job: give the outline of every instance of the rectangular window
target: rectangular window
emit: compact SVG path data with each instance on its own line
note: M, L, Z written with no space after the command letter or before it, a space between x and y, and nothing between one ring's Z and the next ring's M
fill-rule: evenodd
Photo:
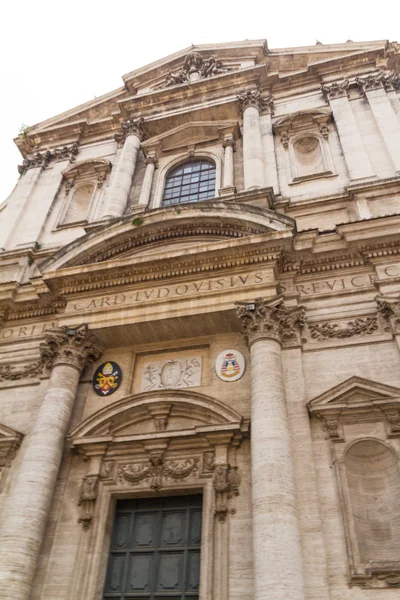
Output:
M202 495L132 500L121 500L117 502L105 588L103 600L168 600L198 600L199 588L201 532L202 512Z

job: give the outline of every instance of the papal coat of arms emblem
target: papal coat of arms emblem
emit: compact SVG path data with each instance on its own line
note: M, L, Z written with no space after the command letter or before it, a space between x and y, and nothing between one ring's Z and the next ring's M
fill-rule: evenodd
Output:
M242 354L235 350L228 349L219 354L216 360L216 372L219 378L225 381L235 381L241 378L245 369L245 360Z
M95 392L100 396L108 396L114 393L120 385L122 380L122 372L118 364L112 361L109 361L102 364L96 371L93 378L93 387Z

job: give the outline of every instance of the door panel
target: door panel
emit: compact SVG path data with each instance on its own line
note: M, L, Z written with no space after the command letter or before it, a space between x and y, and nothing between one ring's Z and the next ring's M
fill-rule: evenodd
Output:
M103 600L198 600L202 510L202 497L198 495L142 500L122 500L117 503L104 595Z

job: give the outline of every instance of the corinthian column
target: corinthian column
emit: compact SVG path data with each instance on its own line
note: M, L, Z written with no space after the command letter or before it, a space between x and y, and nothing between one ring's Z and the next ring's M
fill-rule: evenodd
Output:
M223 187L218 191L221 196L225 195L229 195L235 193L236 189L234 185L234 171L233 154L236 149L236 144L233 135L226 135L223 140L222 145L224 149L224 156L223 179Z
M56 481L62 457L64 441L71 415L81 371L87 363L98 358L102 352L94 336L88 333L86 325L75 328L64 327L47 332L45 342L41 348L43 360L54 361L47 390L32 430L26 438L21 449L24 453L22 462L6 506L0 538L0 597L4 600L29 600L39 552L45 531L46 521L54 494Z
M139 198L138 205L142 207L147 207L149 203L153 181L154 173L155 170L158 166L158 160L157 155L152 153L147 156L145 160L146 168L145 175L143 181Z
M251 356L251 451L254 577L255 600L304 600L303 566L296 508L290 434L287 414L281 354L282 343L297 340L304 321L304 307L285 308L280 296L270 300L257 299L254 303L238 305L237 312Z
M123 141L123 147L106 197L103 217L119 217L123 215L126 207L136 165L137 157L141 142L144 136L143 127L144 120L142 118L135 120L129 120L121 124L121 132L115 136L118 142Z
M245 190L260 188L265 186L265 169L261 130L260 113L264 102L258 89L242 93L237 96L243 116L243 151L244 173L244 184Z

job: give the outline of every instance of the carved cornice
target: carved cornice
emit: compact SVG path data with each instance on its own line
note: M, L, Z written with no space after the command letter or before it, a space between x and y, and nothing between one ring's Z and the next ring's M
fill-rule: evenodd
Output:
M277 297L269 300L258 298L252 303L236 303L237 309L237 315L241 323L243 333L246 343L250 346L255 342L264 339L274 339L287 347L296 346L300 344L300 333L305 324L305 307L302 306L290 308L284 306L282 297Z
M240 111L242 115L247 108L253 107L257 109L260 113L264 112L265 113L273 114L274 110L274 99L271 94L262 98L261 93L262 92L258 89L247 91L237 94L237 99L239 103Z
M72 327L64 326L57 329L48 330L45 335L45 341L40 346L41 355L42 359L53 366L63 364L70 365L81 371L87 364L96 360L101 356L103 348L99 345L95 336L89 332L86 325L81 325L77 327Z
M321 86L321 90L325 97L328 101L347 96L348 94L348 89L350 85L350 80L346 79L340 82L335 82L331 84L326 84Z
M28 169L35 168L44 168L52 161L59 162L69 160L73 162L79 150L78 145L76 143L70 146L65 146L41 153L37 153L25 159L22 164L18 166L18 171L22 176Z
M121 128L120 132L116 133L114 137L116 141L120 144L124 143L127 137L131 135L135 135L141 142L145 139L144 124L144 118L139 118L137 119L130 119L121 123Z
M390 324L393 334L400 334L400 299L388 296L378 296L376 299L378 307L378 310L382 315Z

